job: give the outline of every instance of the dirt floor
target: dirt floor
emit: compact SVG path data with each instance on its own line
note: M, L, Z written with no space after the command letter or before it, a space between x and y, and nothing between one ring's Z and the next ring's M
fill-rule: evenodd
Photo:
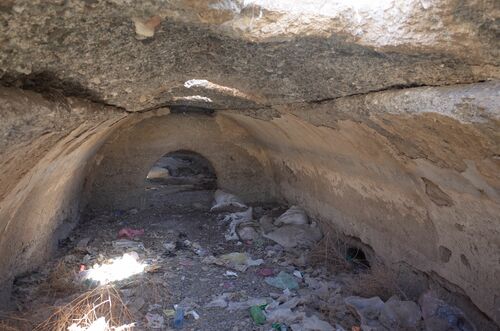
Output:
M169 330L174 328L175 307L184 309L185 316L181 330L357 330L361 322L355 311L346 304L346 298L356 293L356 282L366 271L361 264L355 265L346 260L336 264L336 256L322 256L322 241L310 250L306 247L286 249L261 235L253 240L226 240L228 224L222 220L230 212L210 212L215 192L206 190L186 190L186 186L168 186L157 184L150 187L147 200L148 208L140 211L133 209L126 211L115 210L105 214L88 215L61 245L56 257L38 270L15 280L14 297L17 313L7 314L0 327L25 330L95 330L86 328L103 315L110 327L133 323L134 327L109 328L113 330ZM118 274L123 276L137 261L146 265L145 270L124 279L112 282L105 286L88 277L89 271L123 256L125 252L129 258ZM288 209L286 205L253 206L253 219L259 220L264 215L276 217ZM266 283L266 277L273 277L285 271L298 288L284 290ZM233 252L247 253L255 265L236 265L220 260L224 255ZM250 309L253 305L264 309L267 320L261 325L251 318ZM145 231L132 239L118 239L119 231L125 228ZM381 285L371 295L379 295L385 300L397 290ZM328 270L320 263L324 257L326 264L337 266ZM421 329L418 319L415 328L394 328L413 330ZM88 300L85 307L81 302L82 296ZM107 305L113 308L105 311L101 308ZM101 291L96 297L92 291Z

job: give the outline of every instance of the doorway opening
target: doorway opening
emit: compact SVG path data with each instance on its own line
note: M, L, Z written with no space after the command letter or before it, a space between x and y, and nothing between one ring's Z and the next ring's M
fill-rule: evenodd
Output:
M217 187L217 179L214 168L208 160L200 154L186 150L180 150L174 152L168 153L161 157L151 168L146 178L149 189L158 189L163 187L167 187L176 190L215 190Z

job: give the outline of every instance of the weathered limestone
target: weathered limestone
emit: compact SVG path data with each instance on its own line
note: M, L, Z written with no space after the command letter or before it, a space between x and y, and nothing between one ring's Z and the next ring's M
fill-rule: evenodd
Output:
M146 177L151 167L165 154L181 150L187 150L198 153L210 161L216 173L218 187L229 192L234 192L247 201L265 201L271 198L272 180L272 173L262 146L255 144L255 139L231 119L223 117L198 114L176 114L153 116L145 116L140 113L130 116L133 120L111 136L109 140L96 156L93 166L92 176L88 183L89 203L91 208L104 210L133 208L144 208L149 206L145 200Z
M160 0L138 1L103 0L95 1L5 1L0 10L0 32L2 47L0 54L0 75L5 83L28 88L58 88L68 95L79 95L134 111L155 108L163 105L186 104L211 108L253 108L265 105L320 100L399 87L467 83L499 77L495 18L495 1L409 1L392 8L393 1L376 1L383 4L382 8L349 8L346 1L338 1L322 7L326 1L317 1L305 9L302 1L296 1L285 10L277 2L253 1L264 5L263 10L248 1L246 7L238 0L210 1L190 0L164 1ZM184 84L192 79L209 81L220 88L194 87ZM137 35L137 22L150 23L147 33Z
M39 265L79 217L82 208L140 208L147 171L164 153L184 149L200 153L214 165L220 187L252 201L282 198L302 207L326 225L359 239L389 264L406 264L446 283L449 288L466 296L488 317L500 324L499 254L500 250L500 144L498 6L494 0L344 1L294 1L292 5L281 1L197 0L162 1L94 0L7 0L0 3L0 84L0 108L0 287L5 288L15 275Z
M124 116L123 112L119 112L114 109L74 99L60 98L55 102L35 93L12 89L0 88L0 95L0 168L0 288L7 292L13 277L23 272L32 270L49 257L59 240L65 237L78 220L80 212L79 198L85 175L86 163L99 147L113 128ZM8 300L9 295L1 295L0 303Z

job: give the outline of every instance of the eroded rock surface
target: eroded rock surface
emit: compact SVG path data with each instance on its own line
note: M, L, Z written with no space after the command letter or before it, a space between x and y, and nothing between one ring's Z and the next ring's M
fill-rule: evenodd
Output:
M6 1L1 8L2 50L0 54L0 70L4 83L35 89L57 88L70 95L80 95L135 111L149 109L164 105L185 104L210 108L250 108L262 105L320 100L399 87L467 83L498 77L498 47L494 47L497 30L492 17L495 12L494 1L480 1L468 3L437 1L409 1L410 5L391 6L393 1L387 1L382 8L354 9L339 1L322 9L317 4L306 7L299 2L286 10L276 2L260 7L255 4L244 5L239 1L137 1L96 1ZM369 12L379 16L380 22L369 18ZM201 80L207 83L191 84L192 80ZM385 42L381 41L382 36L391 38ZM269 34L277 38L260 38Z
M387 265L406 265L428 275L459 295L470 298L478 319L483 318L479 311L498 323L500 229L500 144L498 6L495 1L428 0L414 1L296 1L291 5L276 1L157 0L7 1L0 3L0 83L9 87L0 89L0 287L5 288L15 276L40 264L53 250L58 239L78 221L81 210L143 209L147 172L165 153L186 150L201 154L214 165L218 187L240 195L245 203L283 200L300 206L328 227L368 244Z

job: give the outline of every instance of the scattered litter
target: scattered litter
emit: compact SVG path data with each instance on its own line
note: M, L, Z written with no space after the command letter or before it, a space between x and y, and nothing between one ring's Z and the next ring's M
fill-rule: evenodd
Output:
M250 315L255 324L260 325L261 325L265 324L266 320L266 317L263 311L265 309L266 305L255 305L250 308Z
M233 301L229 302L227 309L230 311L243 310L248 309L253 306L260 306L267 305L268 303L268 299L266 298L249 298L248 300L244 301L237 302L233 302Z
M297 324L295 324L291 325L291 330L294 331L334 331L335 329L328 323L318 318L318 317L314 315L310 317L305 317L302 322L303 323ZM368 330L373 330L371 329L365 329Z
M293 309L299 304L305 301L301 298L299 297L295 297L285 302L278 306L281 308L288 308Z
M201 317L200 316L195 310L191 310L187 312L187 314L192 316L195 320L197 320Z
M234 252L234 253L225 254L220 257L222 260L226 262L226 265L230 266L239 271L244 272L248 267L261 265L264 261L261 259L254 260L246 253L238 253Z
M226 300L227 296L228 295L224 294L217 297L204 306L207 308L225 308L229 305L228 304Z
M265 315L267 316L267 320L272 323L282 322L291 323L296 321L301 320L305 317L305 313L303 312L294 312L289 308L278 308Z
M261 276L265 277L274 276L274 270L271 268L259 268L256 273Z
M248 208L241 199L234 195L223 191L219 189L215 191L214 196L215 203L210 210L218 212L229 211L229 212L238 211L244 210Z
M275 228L273 224L273 220L271 216L267 215L263 215L259 220L259 224L261 228L264 233L267 233L271 231Z
M420 309L416 303L411 301L401 301L394 296L385 303L379 297L365 298L352 296L345 299L346 306L353 308L361 320L361 329L365 330L378 329L395 329L399 328L408 329L415 329L421 319L421 314Z
M175 252L176 248L176 243L174 242L167 242L163 244L163 246L167 251L172 253Z
M304 210L301 208L297 206L292 206L284 213L275 220L274 225L279 226L284 224L291 225L303 225L308 224L308 217Z
M258 233L253 226L241 226L237 231L238 237L242 240L255 240L260 237Z
M203 259L203 263L215 264L227 267L241 272L245 272L248 268L248 267L261 265L264 261L261 259L254 260L246 253L242 253L234 252L228 254L222 255L218 258L213 256L209 256Z
M164 309L163 312L166 317L169 318L173 317L175 314L175 310L173 309Z
M208 254L207 250L206 250L203 248L197 243L192 243L191 248L194 253L199 256L206 256Z
M294 277L287 273L283 271L282 271L275 277L269 277L265 278L265 282L270 285L284 290L285 289L294 290L292 289L297 289L299 286L297 282Z
M184 309L181 307L177 307L175 310L173 324L174 328L178 329L182 328L183 324L184 316Z
M270 232L264 235L264 237L274 241L275 242L286 248L293 248L299 246L310 246L318 241L322 238L322 233L318 226L314 223L310 225L285 225Z
M118 238L124 238L133 239L140 236L144 235L144 229L138 229L126 228L122 228L118 233Z
M381 316L382 323L386 325L391 323L391 327L398 327L406 329L415 329L418 327L419 323L422 318L422 314L420 308L416 302L410 301L401 301L396 297L391 297L385 304L385 310ZM389 323L384 321L388 319Z
M142 229L123 228L119 234L123 239L112 241L113 250L109 249L112 243L106 240L117 233L113 224L103 231L98 228L72 236L71 245L84 254L67 255L60 259L70 271L68 279L73 282L73 268L81 267L77 277L92 286L137 275L115 284L133 319L137 319L140 330L207 329L194 321L202 319L209 324L222 316L227 319L227 325L239 330L312 331L347 331L339 324L326 322L326 318L346 326L348 331L424 330L422 329L476 331L460 310L447 304L430 293L423 295L419 302L422 306L423 314L418 303L391 297L386 303L379 298L343 297L350 292L349 273L330 275L327 268L316 268L307 260L310 251L306 247L322 236L319 227L308 219L304 211L298 207L291 207L274 222L272 216L280 209L262 208L256 214L261 217L259 223L253 220L252 209L245 206L243 211L225 212L217 218L227 223L209 223L204 220L215 217L205 209L194 217L199 222L175 227L176 222L182 217L175 209L170 217L162 226L159 218L143 242L133 238L144 233ZM113 328L111 320L106 317L90 326ZM170 299L179 297L184 300L167 310L165 305ZM55 307L74 298L60 295L54 302ZM230 225L225 237L236 238L232 243L222 243L219 239L224 237L224 228ZM146 227L147 222L140 223L141 214L134 218L134 228ZM195 212L190 206L194 203L188 199L189 206L179 206L179 213L188 210ZM89 331L89 322L82 328L71 331ZM17 281L18 290L28 287ZM272 290L259 297L251 297L267 290ZM257 266L250 273L243 273L253 266ZM264 232L273 242L261 237ZM30 282L42 283L37 277ZM41 271L55 269L51 265ZM248 313L252 319L240 317ZM112 260L108 254L118 256ZM174 258L164 259L165 254ZM262 255L263 259L252 259ZM207 232L200 235L196 231ZM106 234L100 238L99 232ZM204 264L198 266L200 259ZM90 238L97 238L93 243Z
M419 299L419 303L422 309L422 313L425 325L428 330L449 330L472 331L476 330L475 326L470 322L461 310L444 302L444 301L436 297L434 293L429 290L421 295Z
M165 324L163 316L162 316L159 314L148 312L145 317L147 321L147 325L149 328L156 329L160 329L164 328L164 324Z
M236 230L239 224L252 221L252 208L248 208L246 211L233 213L225 216L222 222L226 223L229 222L228 230L225 235L225 239L229 241L232 240L240 240L239 236Z

